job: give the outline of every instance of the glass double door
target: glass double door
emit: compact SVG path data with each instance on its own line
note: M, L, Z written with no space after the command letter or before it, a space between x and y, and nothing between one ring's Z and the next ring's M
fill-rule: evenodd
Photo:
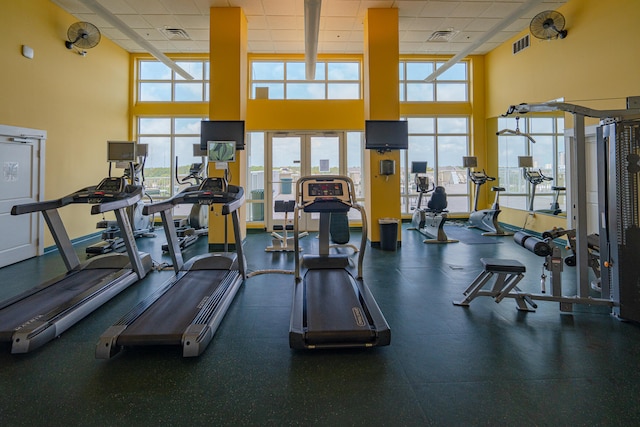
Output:
M285 201L296 199L297 180L302 176L313 175L329 175L346 174L346 149L344 139L344 133L300 132L278 132L267 134L267 152L266 171L272 171L266 174L267 183L266 188L272 190L266 192L265 197L266 224L268 231L272 230L274 224L283 224L285 214L281 212L275 212L275 202L280 200ZM302 214L299 225L300 230L317 231L318 227L319 214ZM293 224L293 213L288 213L288 218Z

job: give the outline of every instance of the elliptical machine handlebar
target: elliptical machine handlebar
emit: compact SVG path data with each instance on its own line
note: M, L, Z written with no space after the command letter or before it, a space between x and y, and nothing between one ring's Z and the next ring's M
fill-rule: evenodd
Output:
M472 182L478 186L482 185L489 181L494 181L497 179L494 177L488 176L483 168L482 172L478 171L472 171L470 167L468 170L468 175Z

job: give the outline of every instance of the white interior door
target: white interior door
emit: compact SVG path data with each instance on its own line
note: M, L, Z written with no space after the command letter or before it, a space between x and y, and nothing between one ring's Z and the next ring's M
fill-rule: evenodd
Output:
M44 190L43 180L44 176L44 146L46 138L46 131L0 125L0 167L2 171L0 189L0 228L4 236L0 240L0 267L8 265L43 253L43 232L44 222L40 213L36 213L14 216L10 214L12 206L19 204L41 201Z

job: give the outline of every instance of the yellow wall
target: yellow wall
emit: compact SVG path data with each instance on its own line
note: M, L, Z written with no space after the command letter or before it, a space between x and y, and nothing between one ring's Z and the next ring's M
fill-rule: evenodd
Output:
M640 60L635 43L640 39L640 26L637 21L640 16L640 2L636 0L572 0L557 10L565 16L568 33L566 39L545 41L531 37L531 46L515 55L511 53L512 42L523 36L525 32L490 52L486 57L487 74L486 85L487 117L495 117L506 112L509 105L525 102L543 102L563 97L565 101L597 109L624 108L626 96L640 94L640 82L635 71L640 68Z
M211 73L209 116L210 120L244 120L246 115L247 85L247 22L243 10L235 7L227 8L220 8L212 7L210 11L210 61ZM210 244L221 244L225 243L226 230L232 230L230 217L223 217L215 215L209 215L209 227L208 240ZM231 176L230 183L240 186L245 188L246 155L244 151L238 151L238 161L227 164ZM241 232L244 237L246 218L246 208L244 204L239 211ZM209 163L208 176L222 176L225 172L216 169L215 162ZM236 243L233 234L229 232L228 243ZM227 227L223 225L227 220Z
M365 16L364 35L364 86L365 118L373 120L396 120L400 119L399 94L399 49L398 10L389 8L383 9L368 9ZM380 242L380 232L378 220L385 217L400 218L400 151L396 150L381 154L372 150L366 150L364 157L364 175L367 180L365 192L369 238L371 242ZM379 174L379 165L381 160L390 160L395 162L396 174L386 176ZM401 228L398 226L398 241L401 241Z
M104 37L99 44L83 57L64 46L68 27L78 20L47 0L0 1L0 51L3 55L0 70L0 124L47 130L45 173L45 199L61 197L82 187L95 184L108 173L106 155L108 139L127 139L129 135L128 116L129 54ZM69 229L70 238L74 238L96 232L95 224L99 217L91 216L86 205L74 205L61 210L62 217ZM29 60L21 55L22 44L34 48L34 59ZM47 231L44 246L51 246L53 241Z
M568 34L565 39L545 41L531 37L531 46L514 56L511 51L513 42L526 34L528 29L486 55L486 101L487 129L491 128L491 120L505 112L510 104L543 102L561 98L566 102L598 109L610 109L625 108L627 96L640 95L640 81L635 70L640 69L640 60L635 43L640 39L640 26L637 21L640 16L640 0L571 0L557 10L565 16ZM554 225L565 226L564 221L537 214L535 218L529 218L527 228L539 231L547 229ZM489 169L497 171L497 137L489 129L486 134ZM528 215L526 211L504 208L501 217L501 221L521 227ZM572 126L571 117L567 114L565 121L567 128Z

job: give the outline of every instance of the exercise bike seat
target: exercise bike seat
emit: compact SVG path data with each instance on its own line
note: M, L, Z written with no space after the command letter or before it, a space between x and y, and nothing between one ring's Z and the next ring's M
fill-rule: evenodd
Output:
M445 188L441 186L436 186L427 204L428 209L433 212L437 212L438 213L444 211L447 207L447 200L446 195Z

